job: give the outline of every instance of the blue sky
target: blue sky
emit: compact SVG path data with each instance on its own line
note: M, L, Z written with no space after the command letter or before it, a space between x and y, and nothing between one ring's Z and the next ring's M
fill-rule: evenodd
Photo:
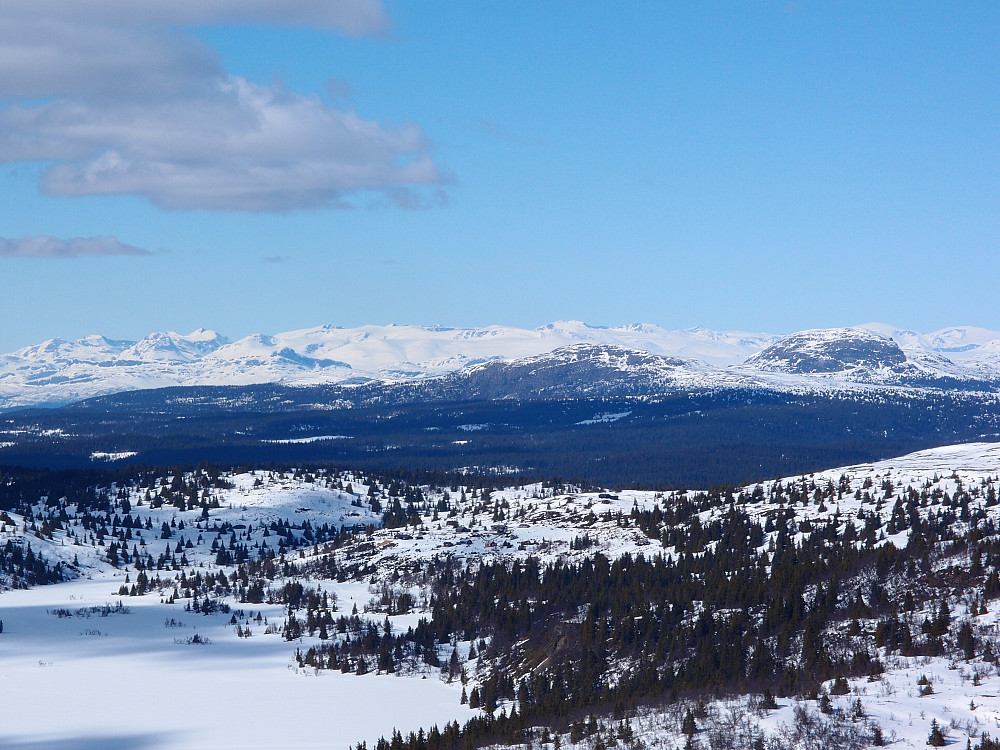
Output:
M150 331L210 327L232 337L330 323L504 324L530 327L569 318L610 325L633 322L777 332L879 321L924 331L957 324L1000 329L995 279L1000 278L1000 7L994 3L689 2L578 3L333 0L180 0L167 6L152 0L35 0L0 7L0 293L9 314L0 332L0 352L57 336L140 337Z

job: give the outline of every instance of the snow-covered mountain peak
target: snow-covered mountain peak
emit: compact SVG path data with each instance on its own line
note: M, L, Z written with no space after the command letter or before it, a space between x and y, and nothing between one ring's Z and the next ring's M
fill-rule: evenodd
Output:
M61 338L53 338L35 345L28 346L0 358L0 362L11 361L32 365L58 365L80 360L84 360L98 363L113 360L127 347L134 343L130 341L115 341L99 335L90 335L75 341L71 341Z
M970 326L949 327L925 334L880 323L869 323L858 327L870 330L895 340L906 353L917 350L930 351L945 355L951 360L959 364L976 366L1000 348L1000 331Z
M869 330L858 328L832 328L802 331L783 338L747 360L746 365L763 371L796 374L826 374L841 373L863 369L871 371L897 368L906 364L907 358L901 348L891 339Z
M213 331L200 328L186 336L172 331L151 333L121 353L120 358L125 361L136 360L146 362L167 362L178 363L195 361L229 343L228 339Z
M921 343L929 337L879 325L804 331L787 336L747 360L744 366L766 373L779 373L838 382L878 385L944 388L959 387L976 390L995 390L1000 374L999 368L989 366L984 355L980 355L981 366L970 366L969 362L957 363L937 349Z
M592 362L622 370L633 370L639 367L687 367L700 370L706 369L705 365L698 360L664 356L615 344L598 344L587 342L580 342L561 347L550 352L519 360L516 364L529 366L541 364L550 365L584 362Z
M276 345L276 341L273 337L263 334L255 333L219 348L219 356L237 356L251 354L258 354L265 350L272 350Z
M224 343L228 343L228 339L212 329L208 329L201 327L182 338L192 342L209 343L220 341Z

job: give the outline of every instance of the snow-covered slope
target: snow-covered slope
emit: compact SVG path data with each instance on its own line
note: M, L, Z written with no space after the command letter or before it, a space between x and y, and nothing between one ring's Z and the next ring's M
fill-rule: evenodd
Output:
M866 331L847 328L803 331L784 338L747 360L748 365L767 371L786 372L796 374L823 374L842 373L854 370L874 371L879 370L894 370L906 364L906 357L897 344L890 339Z
M88 397L130 390L173 386L240 385L277 382L302 385L380 380L405 381L438 376L494 360L518 361L573 346L596 348L612 346L676 360L671 382L708 387L764 378L775 386L799 390L841 384L952 386L960 382L994 381L1000 378L1000 333L974 328L951 328L925 335L877 323L853 328L803 332L784 338L769 334L713 331L699 327L674 332L648 323L603 328L575 321L561 321L533 329L507 327L459 328L410 326L316 327L271 335L255 334L233 342L213 331L200 329L190 334L154 333L135 343L92 335L76 341L53 339L0 357L0 409L68 403ZM638 380L649 374L637 365Z
M245 548L255 557L278 548L284 562L308 566L335 559L339 576L276 577L274 593L286 582L320 587L344 615L356 610L365 622L402 632L427 613L419 578L400 577L420 564L443 560L578 562L598 551L608 556L676 556L676 549L653 541L633 521L640 512L670 509L697 496L683 491L583 492L535 484L493 491L488 498L468 487L425 487L409 527L371 530L333 551L307 542L320 525L377 524L371 501L390 502L388 488L370 483L363 475L256 472L224 475L218 486L203 486L202 500L212 500L211 514L163 503L170 480L111 494L113 507L85 510L64 498L60 524L48 524L49 497L32 503L33 516L12 511L0 518L0 541L62 563L75 579L21 591L1 585L0 700L6 708L0 739L4 747L153 747L178 750L203 747L327 747L334 736L341 747L380 736L475 716L459 699L465 685L438 668L360 675L296 666L296 654L327 641L312 630L285 640L280 628L291 607L277 600L249 601L218 593L210 611L185 589L202 579L240 582L236 567L224 555ZM843 467L741 489L696 515L703 529L725 518L736 501L763 528L760 549L773 549L781 533L767 521L790 514L791 543L816 533L879 534L877 545L905 548L917 522L951 513L956 535L977 526L988 535L1000 518L994 487L1000 470L1000 443L974 443L933 449L874 463ZM769 709L755 696L709 696L699 710L696 739L702 747L753 747L753 737L768 737L767 748L848 747L843 744L790 741L806 722L844 721L861 734L878 725L890 747L923 748L934 723L945 730L951 747L966 747L1000 726L997 669L984 655L904 655L888 647L878 649L879 672L849 679L849 694L832 698L825 715L814 696L785 697ZM946 595L955 623L967 622L983 643L996 637L1000 600L981 598L979 584L947 594L974 564L964 544L941 543L922 565L944 584L917 597L916 609L901 616L917 631ZM647 747L677 747L686 741L680 726L687 703L656 707L621 719ZM112 546L141 557L160 555L156 568L147 566L149 589L136 593L141 568L124 561L111 565ZM395 613L380 609L380 597L412 588L415 612ZM485 674L469 653L470 641L439 644L443 658L457 647L467 660L470 691ZM880 620L863 615L838 630L844 639L868 637ZM843 580L840 597L845 606L874 590L865 578ZM876 581L892 597L916 584L896 571ZM80 689L108 684L138 686L138 700L125 693L110 701L107 689ZM567 750L592 750L594 742L560 737ZM212 711L191 711L192 695L211 702ZM146 700L151 677L164 688ZM310 720L285 722L288 715L304 715ZM911 515L899 511L908 501Z
M229 343L228 339L213 331L201 328L184 337L173 332L151 334L124 350L117 358L116 364L125 364L131 361L142 363L158 362L171 363L181 363L192 362L212 353Z
M670 509L697 496L687 492L583 492L534 484L495 491L487 498L468 487L426 488L410 527L374 530L332 551L304 541L321 526L378 522L369 505L375 496L388 506L388 491L357 475L256 472L224 476L225 484L209 488L214 504L208 519L197 509L161 503L171 482L110 494L114 507L86 512L70 501L60 525L42 523L48 499L33 503L33 517L12 511L0 521L0 540L62 563L76 577L71 581L24 590L0 590L3 723L0 746L19 748L153 747L177 750L210 747L328 747L333 736L341 747L376 737L475 716L459 699L465 685L438 668L360 675L296 666L295 654L325 641L311 630L296 639L283 639L281 625L291 607L277 600L250 602L217 593L214 603L226 609L201 609L186 588L198 579L239 581L235 566L220 557L243 547L256 556L292 542L283 561L307 566L335 558L340 576L277 577L274 592L287 582L321 587L344 615L357 610L364 622L402 632L427 613L419 579L402 576L423 562L451 560L579 562L599 551L612 559L632 555L676 557L676 550L650 539L633 521L639 512ZM849 747L838 743L791 742L803 722L845 721L863 733L878 724L890 747L922 749L935 722L955 748L965 747L1000 726L997 669L986 657L903 655L897 649L879 648L880 672L848 680L849 695L834 695L825 715L814 696L783 697L770 709L756 695L710 697L699 710L696 739L701 747L753 747L752 737L768 737L767 748ZM1000 468L1000 444L978 443L932 449L880 462L833 469L735 491L734 498L764 530L759 548L773 550L782 533L766 523L786 514L793 544L822 528L863 538L869 528L879 535L876 545L905 548L917 520L953 514L956 535L976 526L990 534L1000 517L994 491ZM981 598L978 584L947 594L973 564L965 544L941 543L923 564L943 584L918 596L915 610L901 614L917 633L947 595L955 625L968 621L982 643L996 637L1000 600ZM688 703L672 703L622 718L645 747L683 747L681 722ZM164 558L147 569L150 585L145 594L134 592L141 570L133 564L110 565L111 546L124 538L120 549ZM486 674L469 653L470 642L439 644L443 658L458 647L468 666L469 690ZM380 596L412 589L415 611L397 614L380 609ZM844 579L839 598L844 606L870 595L872 579ZM703 529L730 515L731 499L696 514ZM876 581L891 596L916 585L897 571ZM860 616L853 621L861 636L839 627L845 639L864 637L877 628L879 618ZM592 750L594 742L562 735L560 744L568 750ZM109 681L138 688L111 701L105 688ZM912 517L897 509L912 500ZM142 690L152 680L169 688ZM191 711L193 699L212 708ZM440 503L451 504L454 512L436 511Z
M745 366L762 372L779 373L863 384L953 387L964 382L974 388L977 382L995 380L998 373L992 370L974 369L957 364L932 347L920 345L911 336L906 350L894 339L865 326L802 331L783 338L747 360Z
M857 327L891 338L907 353L924 351L939 354L958 364L974 368L985 366L996 372L1000 363L1000 332L976 327L965 326L945 328L934 332L925 334L893 327L885 324L869 323Z
M763 385L763 381L753 373L745 373L737 369L716 367L701 361L651 353L647 351L608 344L579 343L541 354L511 361L495 360L470 366L444 377L421 382L416 388L423 397L452 400L478 400L645 395L711 387L743 387Z
M113 340L100 336L89 336L76 341L54 339L4 355L0 355L0 408L65 403L101 393L178 384L198 376L201 360L229 341L212 330L199 329L187 335L170 332L151 334L138 342Z
M238 385L275 382L309 384L426 378L456 371L466 366L495 359L511 360L538 355L574 344L614 345L721 366L739 363L777 338L766 334L711 331L701 328L673 332L647 323L612 328L591 326L575 321L561 321L530 330L510 327L459 328L394 325L344 328L329 325L270 335L256 334L231 342L212 331L199 330L185 337L175 333L153 333L138 342L114 341L95 335L73 342L56 339L0 356L0 409L37 405L56 405L104 394L136 389L186 385Z

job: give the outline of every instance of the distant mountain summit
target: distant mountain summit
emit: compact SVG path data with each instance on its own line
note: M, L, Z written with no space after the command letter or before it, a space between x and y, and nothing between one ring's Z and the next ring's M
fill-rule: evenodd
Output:
M704 381L717 369L698 360L666 356L610 344L579 343L567 346L543 354L512 361L497 360L463 369L446 378L454 389L467 393L469 397L485 400L507 398L567 398L583 396L640 395L673 390Z
M200 359L216 351L221 347L229 343L228 339L213 331L200 328L186 336L171 332L150 334L122 351L116 358L116 363L124 364L132 361L139 362L156 362L173 363L192 362Z
M821 374L850 373L863 370L869 373L882 370L896 370L907 365L907 357L897 343L889 338L867 330L854 328L835 328L803 331L786 337L746 360L746 366L769 372L782 372L794 374Z
M869 327L812 329L787 336L747 359L744 366L767 373L780 373L848 383L972 390L994 390L1000 383L1000 369L963 366L954 362L929 345L917 343L917 334L899 336L908 343L905 349L894 339Z
M186 335L173 332L152 333L138 341L121 341L95 335L72 341L56 338L0 357L0 409L60 405L95 396L133 390L168 387L270 384L309 385L416 382L456 373L456 377L433 387L446 392L465 387L495 397L516 397L530 387L532 393L646 393L704 388L756 386L796 390L864 385L994 390L1000 380L1000 333L974 328L949 328L927 335L879 324L798 332L789 336L692 328L675 332L649 323L600 328L577 321L558 321L531 330L507 327L460 328L397 325L344 328L328 325L274 334L254 334L233 342L212 330L200 329Z

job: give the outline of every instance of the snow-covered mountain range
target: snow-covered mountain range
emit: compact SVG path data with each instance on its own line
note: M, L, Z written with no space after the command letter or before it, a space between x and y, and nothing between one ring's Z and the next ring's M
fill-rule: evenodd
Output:
M187 335L170 332L151 334L139 341L115 340L96 335L73 341L54 339L0 356L0 410L37 405L59 405L102 394L158 387L278 383L301 385L425 379L465 370L477 371L493 361L516 362L520 371L538 371L556 362L586 362L650 384L660 376L677 387L755 385L796 389L851 385L946 387L993 390L1000 381L1000 332L962 326L924 334L880 324L799 332L787 336L733 331L719 332L699 327L674 332L649 323L604 328L575 321L563 321L528 330L510 327L457 328L396 325L349 328L323 326L270 335L256 334L234 341L204 328Z

